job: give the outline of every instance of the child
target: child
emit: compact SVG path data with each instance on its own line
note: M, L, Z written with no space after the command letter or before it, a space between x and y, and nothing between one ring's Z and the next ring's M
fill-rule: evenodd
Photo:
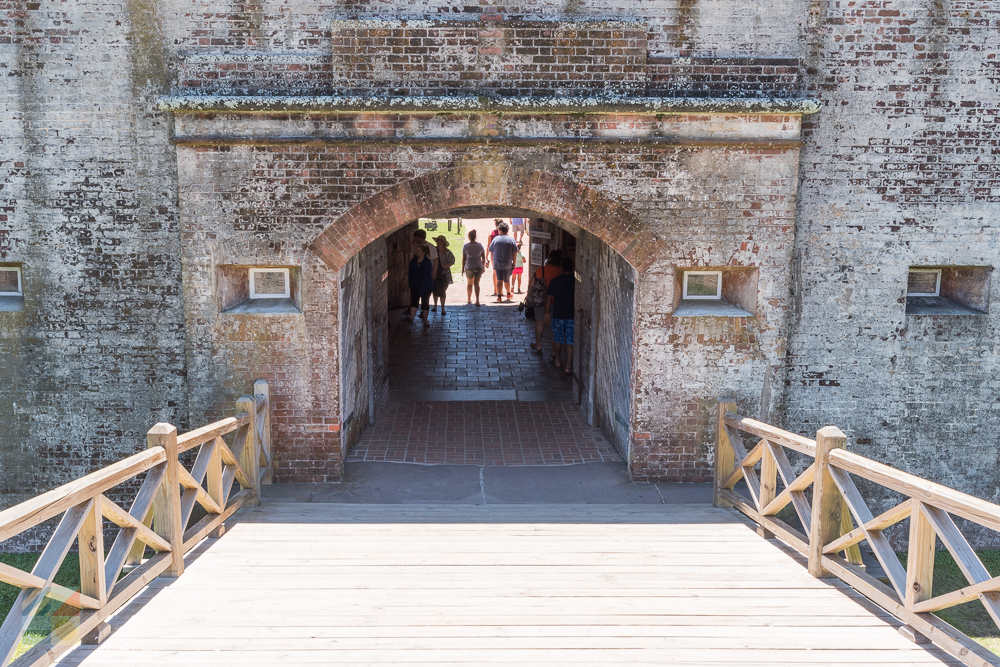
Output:
M521 284L525 259L521 251L522 243L518 241L517 246L517 253L515 257L515 263L512 275L512 287L516 284L516 294L522 294Z

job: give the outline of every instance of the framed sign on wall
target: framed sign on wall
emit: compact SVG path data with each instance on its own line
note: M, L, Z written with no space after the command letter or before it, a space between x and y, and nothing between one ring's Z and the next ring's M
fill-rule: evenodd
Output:
M539 267L543 265L543 244L531 243L530 260L531 265Z

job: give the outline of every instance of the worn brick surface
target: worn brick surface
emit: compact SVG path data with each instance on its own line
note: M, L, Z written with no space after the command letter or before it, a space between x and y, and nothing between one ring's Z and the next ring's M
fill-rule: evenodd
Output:
M704 479L710 474L713 402L718 394L734 394L744 412L806 433L828 422L845 428L859 452L996 500L996 315L936 319L904 315L905 276L909 265L993 265L997 252L1000 12L994 3L875 0L846 4L832 1L618 2L614 19L643 26L634 43L610 45L570 28L607 19L607 4L555 2L460 5L438 1L354 3L107 3L79 0L71 3L0 2L0 261L24 266L24 309L0 312L0 379L0 452L0 502L6 504L144 447L143 433L158 419L188 427L226 413L257 376L273 382L278 480L336 480L357 394L345 402L342 372L357 349L344 338L385 326L342 313L342 269L365 247L420 215L458 207L492 206L542 215L582 239L608 244L635 268L628 458L636 479ZM325 93L350 92L563 94L596 90L663 95L814 96L824 109L803 122L804 147L571 145L564 138L796 138L797 117L533 115L177 115L156 112L153 98L169 92ZM758 311L750 318L673 318L678 267L754 266L758 271ZM217 290L219 265L293 266L301 272L301 315L220 315ZM254 145L170 146L173 134L239 136L553 138L547 146ZM420 44L384 43L364 62L363 39L415 39ZM619 393L600 399L626 417ZM624 353L607 377L623 376ZM452 44L434 29L470 41ZM386 20L385 30L354 22ZM603 285L611 272L588 277Z

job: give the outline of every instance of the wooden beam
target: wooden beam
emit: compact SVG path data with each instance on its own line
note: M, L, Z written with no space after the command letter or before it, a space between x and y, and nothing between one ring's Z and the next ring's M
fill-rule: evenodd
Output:
M808 555L809 547L806 536L779 519L763 516L738 493L733 490L724 489L720 492L727 501L736 509L742 512L759 525L763 526L781 540L803 555Z
M111 521L120 527L134 529L136 538L157 551L170 551L170 544L148 527L139 519L129 513L108 498L101 496L100 500L102 514Z
M863 528L869 545L882 566L891 583L897 592L902 602L905 598L906 573L898 559L894 550L881 530L873 530L864 527L874 520L870 510L848 474L844 471L835 467L831 466L829 470L847 505L859 526Z
M716 436L713 504L717 507L727 507L731 506L718 494L721 489L730 488L729 480L737 469L734 453L725 429L725 416L727 412L735 412L737 408L735 399L728 397L720 397L717 402L716 421ZM738 474L742 475L742 469Z
M248 415L241 414L234 417L229 417L188 432L178 436L178 451L183 452L235 430L248 419Z
M936 531L922 510L920 500L910 499L911 509L904 604L908 608L912 610L917 603L932 597L936 540Z
M921 511L946 547L954 558L958 566L971 584L981 584L990 580L991 576L951 518L947 513L940 509L926 504L921 504ZM1000 593L989 591L979 593L979 598L995 623L1000 627Z
M846 447L846 437L841 430L831 425L818 430L815 445L815 474L813 484L813 494L809 557L809 572L813 577L828 578L834 576L822 566L822 547L840 536L842 504L840 495L832 477L829 462L831 452Z
M105 577L105 554L103 532L102 495L98 495L93 503L89 513L81 525L78 535L79 566L81 587L80 593L98 600L99 606L103 606L107 600L107 589Z
M180 498L180 465L178 459L177 436L176 427L165 423L158 423L146 434L149 448L162 447L166 454L166 470L162 481L157 488L154 500L154 531L171 545L171 564L164 573L166 577L178 577L184 572L183 531Z
M223 510L220 505L207 493L193 476L182 466L179 469L181 485L194 492L196 501L203 506L208 512L217 514Z
M938 611L978 599L982 593L1000 591L1000 577L994 577L983 582L965 587L958 590L913 604L913 611L919 613Z
M257 443L255 401L253 397L245 395L236 401L237 410L249 413L249 421L247 425L247 432L243 447L238 455L240 469L244 472L254 497L245 503L251 506L259 505L259 489L260 485L259 464L259 451Z
M265 471L260 484L267 485L272 485L272 470L273 466L271 448L271 422L270 417L272 409L269 386L267 380L259 379L254 382L254 393L257 398L263 397L265 401L265 408L258 417L258 428L261 438L261 448L262 458L265 462Z
M105 491L134 477L164 461L165 457L163 450L150 450L132 456L109 466L0 512L0 542L7 540L32 527L59 515Z
M865 534L865 528L872 530L882 530L903 520L910 516L912 505L909 498L898 505L880 515L864 526L856 528L825 546L822 550L824 554L836 553L845 549L866 539Z
M1000 532L1000 506L901 471L850 452L840 451L831 455L831 463L840 468L893 490L909 497L918 499L926 504L967 519L995 531Z
M811 507L803 492L809 486L813 483L815 474L815 462L811 464L797 477L793 478L794 472L781 446L769 442L769 447L786 488L770 503L764 507L763 514L768 515L776 514L782 508L791 501L807 535L811 532Z
M730 413L725 415L726 424L770 441L798 452L811 456L815 456L815 441L756 420Z
M11 660L23 635L45 598L45 589L50 586L70 548L76 539L82 525L95 506L92 498L83 503L67 510L32 570L32 574L44 581L45 587L25 589L21 590L0 627L0 665L7 665Z

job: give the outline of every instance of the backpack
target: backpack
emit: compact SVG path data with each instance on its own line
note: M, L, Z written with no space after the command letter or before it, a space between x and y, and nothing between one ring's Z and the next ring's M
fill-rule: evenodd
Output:
M524 302L525 306L535 308L541 307L545 305L547 288L546 282L544 278L537 278L529 289Z

